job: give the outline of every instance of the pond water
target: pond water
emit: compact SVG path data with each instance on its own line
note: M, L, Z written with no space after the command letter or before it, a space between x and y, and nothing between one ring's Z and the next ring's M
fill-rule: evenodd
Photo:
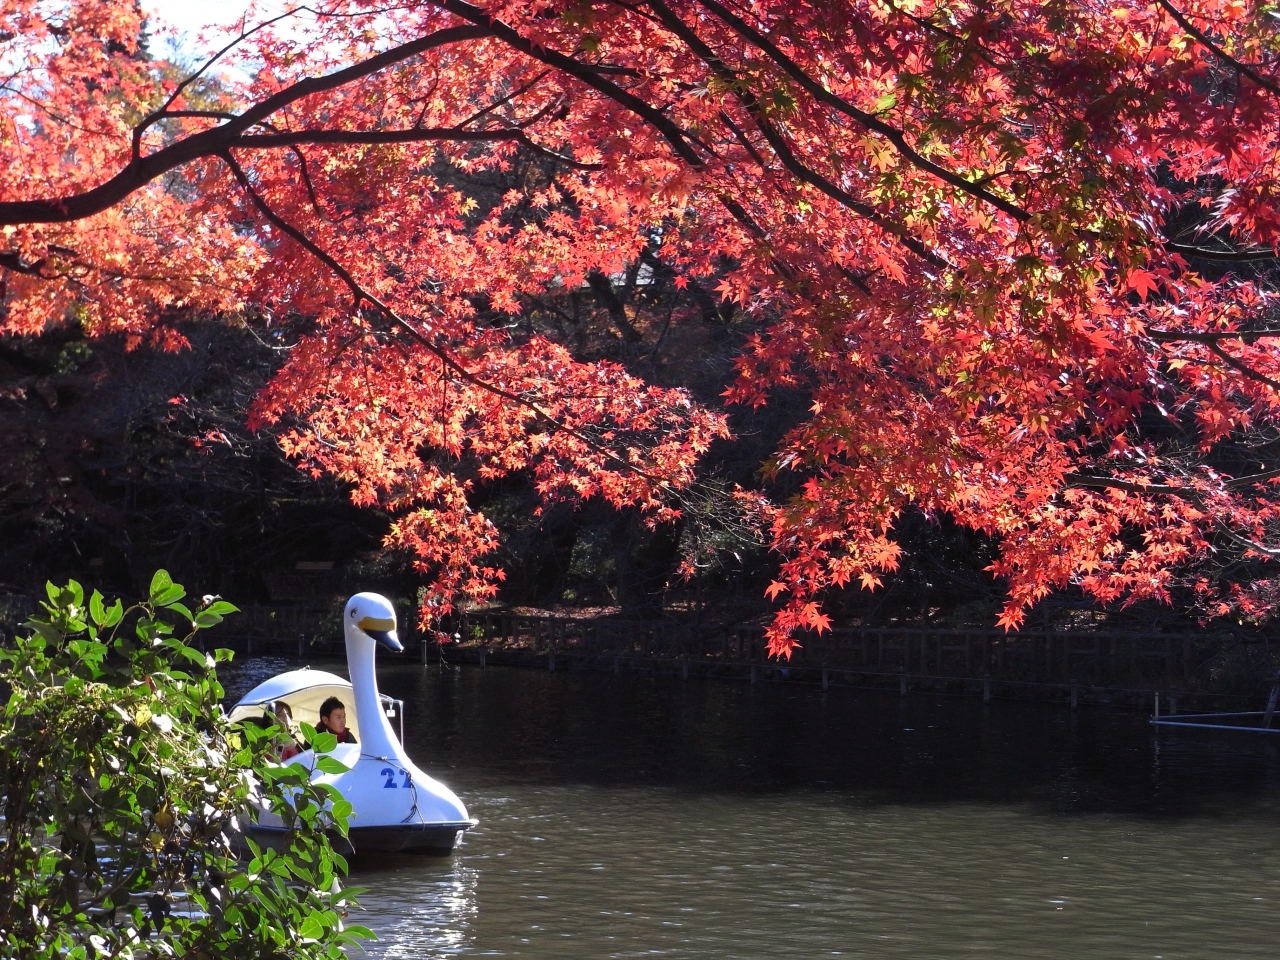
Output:
M375 957L672 958L1088 958L1092 960L1272 957L1280 934L1280 737L1206 731L1154 732L1141 714L1105 708L974 700L777 684L746 685L650 676L390 665L383 663L381 688L406 701L408 749L422 767L458 791L480 823L452 858L393 857L355 864L351 883L368 888L351 919L376 930ZM284 665L260 660L231 675L232 693Z

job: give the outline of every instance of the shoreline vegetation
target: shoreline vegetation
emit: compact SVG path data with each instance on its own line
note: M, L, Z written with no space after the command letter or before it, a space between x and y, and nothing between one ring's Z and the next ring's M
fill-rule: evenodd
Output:
M0 646L0 685L6 694L0 736L0 791L5 827L0 843L0 955L36 960L178 956L210 960L239 957L333 959L372 932L342 921L358 890L343 888L347 864L331 845L329 832L345 836L348 810L299 763L281 767L270 762L274 732L230 723L218 706L224 692L216 673L232 652L198 648L199 637L238 609L215 595L184 604L185 590L162 570L151 578L147 598L127 605L75 582L47 586L47 598L14 638ZM265 804L283 818L289 833L284 850L262 850L242 828L253 804Z

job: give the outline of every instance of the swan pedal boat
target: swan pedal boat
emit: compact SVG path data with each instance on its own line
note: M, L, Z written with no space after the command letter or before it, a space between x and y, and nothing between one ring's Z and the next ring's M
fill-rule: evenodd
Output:
M313 769L312 782L331 784L352 805L347 842L338 846L343 853L409 852L446 855L452 852L465 831L479 822L469 816L464 804L448 787L421 771L408 756L403 745L403 703L378 693L374 657L378 644L398 653L403 650L395 631L395 611L391 603L379 594L359 593L349 600L342 615L350 681L324 671L305 669L289 671L266 680L241 698L229 711L231 721L249 721L270 716L275 702L284 700L296 717L317 716L322 701L334 695L348 705L348 726L358 742L340 744L327 754L349 768L345 773L327 774L315 769L316 754L309 749L288 761ZM268 809L257 807L249 831L261 845L273 845L285 836L283 821ZM397 736L390 725L390 716L398 716L401 736Z

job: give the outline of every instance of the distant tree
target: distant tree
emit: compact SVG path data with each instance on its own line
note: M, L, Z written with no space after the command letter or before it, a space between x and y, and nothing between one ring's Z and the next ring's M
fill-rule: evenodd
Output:
M723 414L610 362L579 362L562 342L519 321L536 308L551 314L588 289L624 342L634 342L641 275L665 278L685 298L669 320L739 311L753 324L726 399L760 406L780 387L807 396L809 412L763 465L767 476L796 475L799 491L783 502L742 494L783 564L769 595L782 600L769 639L786 652L797 629L824 629L823 592L851 583L873 589L900 561L893 526L908 508L990 535L999 548L990 569L1009 584L1001 622L1014 627L1037 600L1071 584L1102 603L1191 595L1206 613L1269 614L1280 588L1252 565L1280 555L1275 294L1263 278L1280 239L1280 43L1272 4L1243 0L1076 2L573 0L532 4L423 0L393 6L334 0L249 27L224 53L241 72L199 92L137 55L138 13L126 0L53 4L8 0L0 10L6 64L0 212L7 331L34 332L67 320L181 347L165 317L178 308L306 317L311 327L250 413L306 468L343 478L360 504L380 504L399 515L390 540L413 553L432 582L423 613L494 592L494 529L468 502L475 484L526 471L545 500L601 498L659 524L689 511L697 461L726 430ZM522 164L527 176L500 196L467 192L467 176Z
M11 648L0 650L0 682L8 695L0 721L0 798L5 823L0 845L0 955L30 960L114 957L263 958L343 957L341 947L369 934L363 927L343 928L342 917L350 897L339 885L346 863L333 850L325 831L345 832L349 803L308 781L310 773L297 764L282 768L267 764L270 732L232 729L218 707L223 691L216 678L216 663L230 658L227 650L208 655L189 644L198 630L215 625L236 607L212 597L191 610L181 602L185 592L161 570L152 580L149 599L126 608L95 591L86 599L79 583L48 587L48 601ZM262 851L244 834L253 789L293 826L286 852ZM249 858L237 859L236 844L247 845Z

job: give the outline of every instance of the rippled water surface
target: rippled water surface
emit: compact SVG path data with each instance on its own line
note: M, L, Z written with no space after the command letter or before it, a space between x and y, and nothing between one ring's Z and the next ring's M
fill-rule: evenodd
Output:
M1158 958L1272 958L1280 947L1280 743L1241 733L1154 733L1142 715L1093 707L1073 713L1056 705L952 699L770 684L754 686L643 676L404 666L383 666L382 689L407 701L409 750L424 768L455 788L481 822L452 859L399 857L355 864L351 883L368 888L357 920L379 932L369 952L378 957L687 958ZM281 667L260 661L230 679L232 693Z

